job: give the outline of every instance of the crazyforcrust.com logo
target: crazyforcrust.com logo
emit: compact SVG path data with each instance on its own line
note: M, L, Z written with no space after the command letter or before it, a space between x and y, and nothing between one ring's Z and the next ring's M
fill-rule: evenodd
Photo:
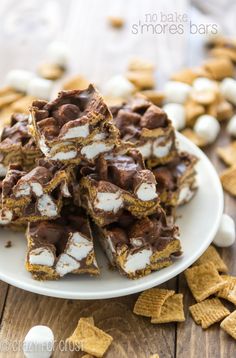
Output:
M138 19L137 23L133 23L131 27L131 33L134 35L142 34L163 35L171 34L172 35L182 35L185 33L189 33L192 35L200 34L198 35L216 35L218 32L218 25L215 23L194 23L188 16L188 14L175 12L169 13L160 12L150 13L145 14L143 19Z

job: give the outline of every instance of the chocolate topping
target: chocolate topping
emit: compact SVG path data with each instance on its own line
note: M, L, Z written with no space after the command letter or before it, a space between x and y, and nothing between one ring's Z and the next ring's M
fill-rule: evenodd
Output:
M161 127L164 127L166 122L167 122L167 116L165 112L160 108L154 105L151 105L146 111L141 119L140 124L141 127L143 128L153 129Z
M40 133L44 135L48 140L52 140L59 136L63 136L69 128L87 123L90 124L91 120L98 118L98 120L110 120L111 115L109 110L102 98L91 84L86 90L79 90L61 91L58 96L58 98L51 102L39 101L34 101L31 110L36 120Z
M146 170L141 170L136 173L135 174L133 178L133 188L134 192L136 192L142 183L153 184L157 185L156 184L156 180L155 177L151 171L144 169Z
M156 214L150 216L142 219L138 219L134 217L130 214L125 213L125 216L121 217L118 221L119 222L108 225L107 229L107 233L112 241L112 242L115 247L119 247L125 244L132 248L134 244L135 238L140 240L143 247L144 246L149 245L155 248L155 251L162 251L168 244L172 239L177 237L178 233L177 227L172 225L168 225L166 219L164 211L160 208L158 208Z

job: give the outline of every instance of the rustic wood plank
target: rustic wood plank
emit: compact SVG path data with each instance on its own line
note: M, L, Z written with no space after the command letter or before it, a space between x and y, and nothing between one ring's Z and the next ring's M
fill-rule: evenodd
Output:
M5 303L7 296L8 288L8 284L4 283L5 282L0 281L0 324L1 322L1 321L5 305Z
M195 324L190 315L188 308L191 305L195 303L195 301L188 288L183 273L179 277L179 291L184 294L184 302L186 314L186 322L179 324L177 328L176 351L176 358L201 358L205 357L212 358L216 358L233 357L235 354L235 342L231 337L221 330L218 323L212 326L205 331L199 326ZM209 156L219 173L225 166L218 158L215 151L216 147L226 145L230 138L222 131L221 135L216 144L213 145L206 150L206 154ZM218 249L229 268L229 272L234 275L236 275L236 263L235 259L236 255L236 242L231 248ZM225 212L231 215L236 220L235 205L235 199L225 193ZM225 301L223 302L231 311L236 309Z
M154 353L159 353L161 358L174 358L175 350L175 324L159 325L152 325L149 319L137 316L132 313L133 306L136 299L137 295L128 296L115 299L87 301L89 300L66 300L46 297L34 294L12 287L10 287L9 293L4 312L0 334L0 341L12 342L13 341L22 342L28 330L33 326L39 324L47 325L53 329L57 343L55 349L54 357L67 357L78 356L78 353L65 353L60 351L60 347L63 348L63 342L59 346L59 341L64 341L73 331L80 317L87 316L93 316L97 326L113 336L114 341L106 355L107 358L117 357L122 358L145 358ZM173 289L176 285L176 280L174 279L164 286ZM23 357L21 351L14 353L14 358L19 358ZM12 352L6 352L4 357L12 357Z

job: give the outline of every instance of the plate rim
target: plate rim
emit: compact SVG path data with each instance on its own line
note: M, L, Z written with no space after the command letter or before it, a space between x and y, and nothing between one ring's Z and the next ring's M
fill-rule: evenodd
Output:
M46 296L67 299L83 300L104 299L120 297L140 292L161 284L175 277L185 270L194 262L198 259L207 248L213 240L216 233L217 232L224 208L224 196L222 186L218 175L212 163L203 151L188 139L178 132L177 133L177 139L193 148L195 154L200 157L203 157L206 162L211 173L214 178L214 183L217 188L219 203L217 214L213 225L208 235L208 239L203 242L200 247L199 250L190 257L183 261L182 265L177 268L167 273L159 279L155 276L149 275L150 279L146 282L140 282L138 285L138 279L135 280L136 284L123 289L120 288L116 290L107 290L100 292L93 292L93 293L65 291L64 290L45 287L41 286L41 282L35 281L39 286L20 280L15 280L0 272L0 280L1 280L13 286L24 290L30 292ZM135 281L131 280L129 281L133 282Z

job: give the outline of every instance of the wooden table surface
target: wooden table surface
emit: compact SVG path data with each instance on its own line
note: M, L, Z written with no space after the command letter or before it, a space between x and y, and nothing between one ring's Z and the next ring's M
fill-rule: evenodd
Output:
M185 323L173 324L151 325L148 319L133 315L132 311L137 295L105 300L88 300L82 301L59 299L46 297L24 291L0 281L0 344L11 342L21 343L28 330L33 326L39 324L44 324L49 326L53 329L57 342L66 339L72 332L81 316L93 316L97 326L113 336L114 341L106 355L109 358L148 358L151 354L158 353L161 358L223 358L236 356L236 342L220 329L218 324L214 325L205 331L194 323L189 314L188 306L194 303L193 298L188 289L183 274L167 282L164 286L175 290L184 294L184 306L186 318ZM45 41L45 36L39 37L36 42L32 35L26 34L27 26L14 36L13 42L11 29L8 25L9 15L13 16L9 5L12 1L6 2L0 9L1 24L3 31L0 36L0 42L2 53L0 64L0 78L4 79L4 74L11 68L17 67L34 69L43 58L42 51L42 45L56 37L67 42L71 52L71 64L72 72L79 72L87 76L91 80L99 84L113 74L121 73L127 65L128 59L136 55L154 61L157 65L157 80L162 80L172 70L186 64L190 61L197 63L198 51L187 55L186 47L189 42L188 34L181 38L173 36L132 36L129 28L133 22L144 17L144 13L155 12L161 8L165 11L173 10L173 3L162 1L157 8L154 0L142 2L134 0L115 2L104 0L98 2L91 0L85 2L75 1L66 2L61 0L59 10L60 15L66 10L66 16L62 17L65 22L62 29L57 23ZM236 244L232 247L220 251L232 274L236 275ZM123 15L126 21L126 27L119 32L109 28L106 21L107 15ZM215 147L219 144L226 144L229 139L222 133L217 142L210 148L206 152L218 170L222 170L223 166L215 155ZM235 207L235 200L228 195L225 195L225 212L236 218ZM60 351L58 344L53 357L80 357L80 353L65 353ZM0 358L23 357L22 352L7 352L2 354L0 349ZM181 0L174 3L181 13L186 10ZM20 26L18 22L14 31ZM11 41L5 41L9 37Z

